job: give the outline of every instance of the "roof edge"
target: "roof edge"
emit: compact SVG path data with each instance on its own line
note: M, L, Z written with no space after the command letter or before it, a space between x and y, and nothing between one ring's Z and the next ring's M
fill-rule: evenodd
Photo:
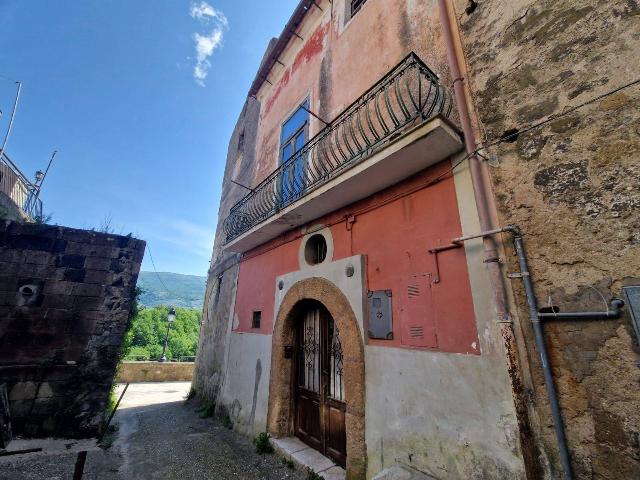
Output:
M314 0L301 0L288 21L272 49L268 51L259 68L255 78L251 85L248 95L250 97L255 96L262 85L266 81L270 71L288 44L290 39L295 35L295 32L312 5L315 3Z

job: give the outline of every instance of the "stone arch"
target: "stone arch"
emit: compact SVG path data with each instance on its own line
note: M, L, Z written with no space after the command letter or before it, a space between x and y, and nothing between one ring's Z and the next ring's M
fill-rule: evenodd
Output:
M365 413L365 378L364 349L361 332L355 315L345 295L331 282L323 278L313 277L295 283L287 292L280 306L275 322L272 341L272 356L267 427L269 432L276 437L293 435L294 398L293 379L295 372L293 361L284 357L284 349L285 345L294 345L295 337L295 323L301 313L305 300L314 300L324 305L333 318L339 330L344 354L344 374L346 409L345 421L347 448L347 480L364 479L366 474Z

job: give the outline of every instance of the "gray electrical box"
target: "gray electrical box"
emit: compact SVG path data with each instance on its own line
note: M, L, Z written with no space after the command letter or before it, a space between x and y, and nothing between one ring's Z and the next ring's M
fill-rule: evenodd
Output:
M635 331L638 342L640 343L640 284L635 286L629 286L623 287L623 291L625 295L628 308L631 315L632 321Z
M374 339L380 339L389 340L393 339L392 318L392 295L391 290L381 290L377 291L368 291L368 337Z

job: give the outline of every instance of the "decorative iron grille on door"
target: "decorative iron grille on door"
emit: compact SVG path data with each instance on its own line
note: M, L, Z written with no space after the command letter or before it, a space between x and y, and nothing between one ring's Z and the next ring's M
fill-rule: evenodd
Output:
M296 435L311 446L344 466L346 462L346 444L345 415L346 409L344 389L344 357L339 333L334 321L324 308L311 306L305 313L298 326L297 379L295 400L296 404L295 427Z

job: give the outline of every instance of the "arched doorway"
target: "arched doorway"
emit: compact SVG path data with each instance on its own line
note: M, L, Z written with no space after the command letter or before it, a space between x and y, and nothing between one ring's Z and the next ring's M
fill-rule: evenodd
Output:
M327 318L324 322L326 329L324 345L329 348L329 339L336 338L328 333L330 317L333 322L334 331L338 332L342 354L342 410L338 410L338 405L328 398L327 407L334 416L333 422L344 421L345 462L348 480L365 479L366 469L365 422L365 398L364 347L358 322L346 297L335 285L326 279L314 277L297 282L286 293L280 305L273 330L272 357L267 425L270 433L276 437L296 436L296 429L301 424L297 416L300 411L298 407L299 358L300 323L311 317L314 307L320 316L323 311ZM327 355L325 365L331 366L331 356ZM311 423L306 423L306 431L311 430ZM341 388L334 380L334 388ZM330 380L324 384L331 388ZM343 411L343 421L338 413ZM339 444L339 437L332 440ZM337 397L338 391L334 390L333 395Z
M346 467L346 441L345 418L346 409L343 370L343 352L338 329L331 315L321 303L312 300L304 301L301 307L302 315L296 322L296 343L294 349L295 368L294 395L294 434L309 445L333 460L339 465Z

